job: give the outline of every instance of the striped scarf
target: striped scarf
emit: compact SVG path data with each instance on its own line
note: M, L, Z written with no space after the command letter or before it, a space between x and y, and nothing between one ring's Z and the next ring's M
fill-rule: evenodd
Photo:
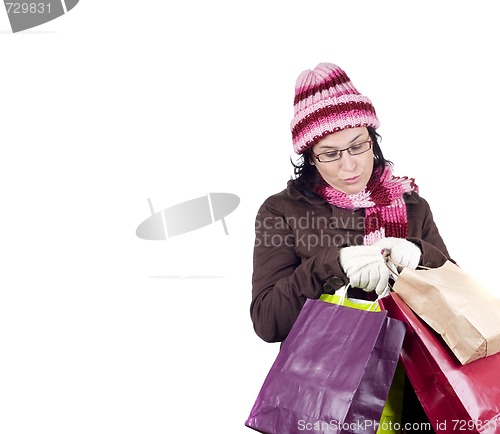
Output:
M396 177L392 175L392 168L388 163L381 176L377 176L381 168L376 169L372 177L363 191L354 195L350 195L337 190L325 182L315 187L315 191L330 204L341 208L355 210L353 209L365 208L364 245L370 245L382 238L387 237L408 238L408 225L406 205L404 201L404 194L414 192L418 193L418 188L413 178L403 177Z

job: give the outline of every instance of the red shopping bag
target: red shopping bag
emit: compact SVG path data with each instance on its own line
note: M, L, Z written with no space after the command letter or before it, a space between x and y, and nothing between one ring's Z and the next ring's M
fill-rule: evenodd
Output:
M439 335L431 329L409 308L397 294L392 293L379 301L382 308L388 311L390 317L406 322L407 329L401 356L401 360L408 377L423 408L437 433L452 433L459 432L489 434L500 433L500 353L480 359L462 366Z

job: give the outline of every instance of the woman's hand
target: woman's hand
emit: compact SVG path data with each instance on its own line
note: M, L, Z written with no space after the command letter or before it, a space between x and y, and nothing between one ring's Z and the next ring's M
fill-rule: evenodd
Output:
M405 239L389 237L390 238L383 238L374 243L373 245L383 252L384 257L388 259L387 264L393 272L398 273L398 267L416 269L420 261L421 255L420 248L415 244Z
M390 274L380 247L374 246L366 246L351 246L340 249L339 254L339 262L350 281L351 286L360 288L367 292L375 290L379 295L384 291L387 286Z

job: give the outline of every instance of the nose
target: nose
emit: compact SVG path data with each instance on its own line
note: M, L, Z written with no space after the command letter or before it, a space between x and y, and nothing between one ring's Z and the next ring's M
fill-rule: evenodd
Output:
M343 151L341 155L340 161L340 165L343 170L348 171L352 171L355 167L356 166L355 157L351 155L347 151Z

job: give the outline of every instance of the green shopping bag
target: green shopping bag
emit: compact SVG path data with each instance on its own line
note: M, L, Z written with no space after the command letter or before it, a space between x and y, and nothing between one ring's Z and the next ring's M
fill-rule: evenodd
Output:
M405 377L405 372L400 362L398 363L393 380L381 417L377 434L400 434L403 402L403 393ZM337 304L361 310L370 311L381 311L378 301L371 302L365 300L351 299L347 298L347 286L338 290L333 295L327 294L322 294L320 300L333 304Z

